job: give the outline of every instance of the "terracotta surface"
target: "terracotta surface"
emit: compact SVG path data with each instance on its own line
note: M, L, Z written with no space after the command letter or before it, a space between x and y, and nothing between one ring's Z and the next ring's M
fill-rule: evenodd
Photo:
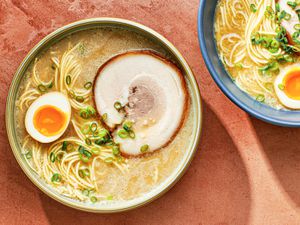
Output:
M208 72L201 57L197 37L197 16L198 0L92 0L88 1L72 0L0 0L0 86L0 112L1 120L0 135L1 157L0 170L1 174L0 179L1 192L0 199L0 224L94 224L117 225L141 224L180 225L242 225L246 224L265 225L287 225L300 224L299 208L300 202L300 159L299 142L300 130L276 127L262 122L250 117L230 102L215 85ZM173 189L160 199L142 208L125 213L110 215L100 215L81 212L61 205L40 192L22 172L14 158L8 143L5 128L5 102L10 82L19 64L28 51L43 37L57 28L70 22L81 19L101 16L120 17L140 22L158 31L176 45L186 58L193 70L199 83L204 102L204 127L200 148L190 168L184 177Z

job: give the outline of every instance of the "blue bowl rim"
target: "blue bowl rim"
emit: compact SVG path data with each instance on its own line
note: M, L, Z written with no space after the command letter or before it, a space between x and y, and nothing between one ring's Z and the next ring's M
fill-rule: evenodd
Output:
M298 122L284 121L279 119L273 118L271 118L265 115L264 114L254 110L250 107L249 107L241 101L224 85L215 69L213 64L208 55L208 54L205 42L204 33L204 29L203 24L204 20L203 16L205 7L207 0L200 0L200 3L198 13L198 38L200 45L201 53L207 68L208 68L210 74L215 82L225 95L235 104L246 112L255 117L263 121L276 125L287 127L300 127L300 121Z

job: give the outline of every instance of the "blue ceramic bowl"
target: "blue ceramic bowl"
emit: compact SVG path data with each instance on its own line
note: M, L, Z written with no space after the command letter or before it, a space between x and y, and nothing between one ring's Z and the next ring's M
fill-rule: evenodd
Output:
M214 16L216 5L219 0L200 0L200 5L198 15L198 36L203 57L207 67L212 77L219 87L228 98L242 109L253 116L264 121L277 125L292 127L300 127L300 111L291 111L277 110L255 100L247 94L239 89L233 82L227 73L223 65L218 56L214 36Z

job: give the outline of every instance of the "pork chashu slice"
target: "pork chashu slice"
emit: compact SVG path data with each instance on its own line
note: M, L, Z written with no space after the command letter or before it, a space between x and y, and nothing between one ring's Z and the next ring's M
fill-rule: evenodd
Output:
M145 152L152 152L166 146L174 137L179 130L183 122L187 108L187 90L183 75L179 69L172 63L149 51L137 51L119 55L111 59L100 68L94 83L94 97L97 110L102 116L107 114L106 124L114 131L113 134L114 141L120 144L120 150L125 155L137 156ZM131 130L134 132L135 138L121 138L118 134L120 130L124 130L123 124L128 121L133 123ZM119 103L124 107L120 110L115 109L115 103Z

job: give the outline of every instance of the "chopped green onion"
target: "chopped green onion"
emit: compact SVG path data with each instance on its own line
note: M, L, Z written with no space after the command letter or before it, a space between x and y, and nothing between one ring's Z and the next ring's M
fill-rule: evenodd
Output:
M106 122L108 117L108 114L106 113L105 112L102 116L103 123L104 122Z
M26 159L28 159L32 158L32 156L31 152L28 151L25 155Z
M50 160L53 164L55 161L56 157L54 153L52 151L50 154Z
M133 123L130 121L125 121L123 124L123 126L124 130L129 131L132 127Z
M86 137L85 142L87 145L91 145L92 143L92 142L88 137L87 139Z
M92 87L92 83L90 82L88 82L84 84L84 88L88 90L89 89Z
M78 171L80 177L82 178L89 177L90 176L90 172L88 168L81 170Z
M71 84L71 76L69 74L66 78L66 84L69 85Z
M96 122L92 122L90 126L90 130L92 131L93 134L96 130L97 131L98 126Z
M257 10L255 4L250 4L250 9L254 14Z
M96 110L91 106L89 106L85 109L81 109L79 113L82 118L87 119L88 119L96 115Z
M119 147L117 146L113 146L112 151L113 155L118 156L120 153Z
M129 133L129 137L132 139L136 138L135 137L135 135L134 131L131 130L127 133Z
M90 198L90 199L92 203L96 203L97 201L97 197L93 196Z
M80 43L80 46L79 44L78 49L81 55L83 55L86 49L84 44L82 43Z
M294 27L294 29L299 31L300 29L300 24L295 24Z
M285 20L289 21L291 18L291 14L287 13L286 14L284 18Z
M128 137L129 135L129 134L126 130L122 129L120 129L117 133L120 138L124 139Z
M256 98L256 100L260 102L264 102L265 100L265 96L261 94L259 94Z
M109 134L108 130L102 128L102 129L99 130L98 136L101 138L105 137Z
M67 141L63 141L62 146L62 150L65 151L67 150L68 142Z
M275 6L276 12L280 12L280 7L279 3L276 3Z
M90 192L88 189L84 189L82 192L83 195L88 196L89 196Z
M287 4L293 9L295 9L297 7L297 3L296 2L288 1Z
M47 89L44 85L40 84L41 85L38 85L37 89L38 87L38 89L41 93L45 93L47 90Z
M146 144L146 145L141 146L140 151L143 153L147 152L149 149L149 145Z
M53 82L50 82L50 83L47 88L50 89L53 87Z
M80 103L84 102L84 100L83 96L76 96L75 100Z
M74 91L72 90L71 89L68 93L71 98L75 98L76 96Z
M82 146L79 146L78 152L79 150L79 155L80 159L84 162L88 162L91 157L92 157L92 153L87 150Z
M114 108L118 111L119 111L123 108L120 102L119 103L118 101L114 103Z
M57 173L54 173L51 179L52 182L60 182L61 180L61 175Z
M280 90L284 90L285 86L283 84L279 84L278 87Z

